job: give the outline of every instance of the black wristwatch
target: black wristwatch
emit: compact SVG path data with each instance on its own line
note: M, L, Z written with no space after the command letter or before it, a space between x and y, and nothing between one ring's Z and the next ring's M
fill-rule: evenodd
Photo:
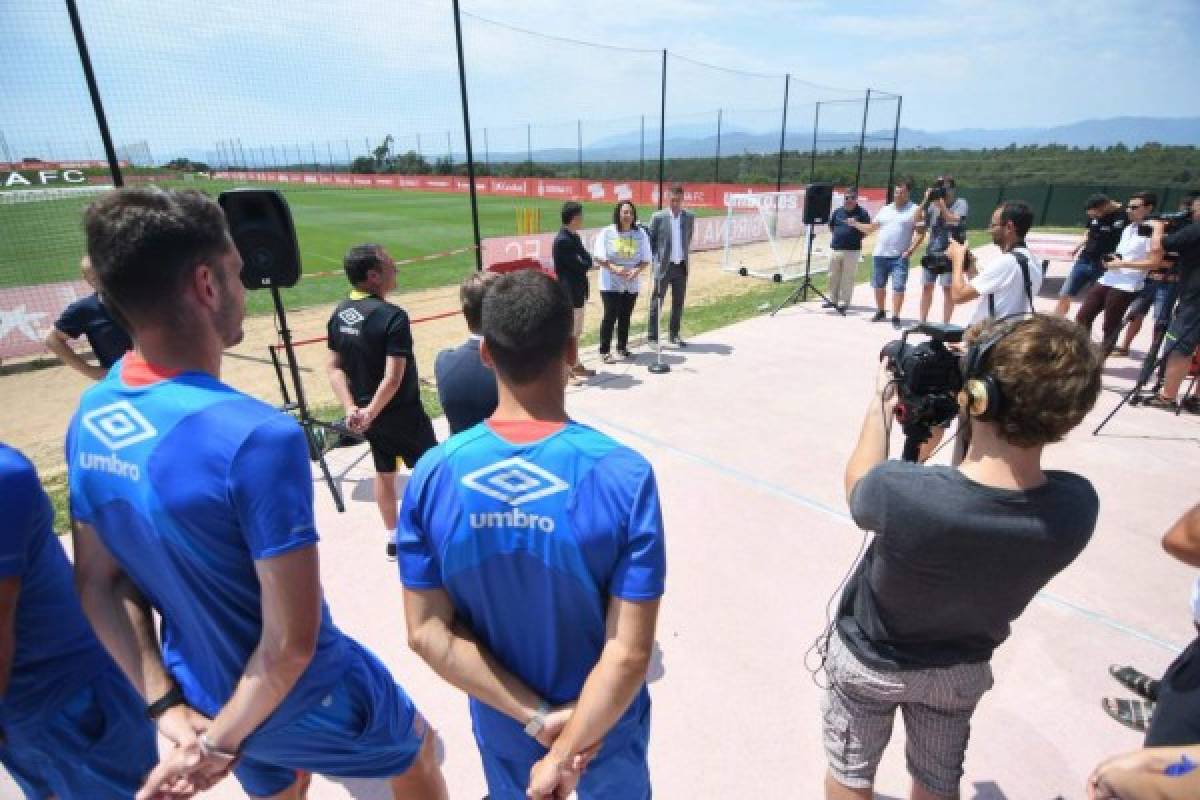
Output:
M154 702L146 706L145 711L145 716L150 720L155 721L171 708L185 704L186 700L182 690L178 684L173 684L171 689L166 692L163 696Z

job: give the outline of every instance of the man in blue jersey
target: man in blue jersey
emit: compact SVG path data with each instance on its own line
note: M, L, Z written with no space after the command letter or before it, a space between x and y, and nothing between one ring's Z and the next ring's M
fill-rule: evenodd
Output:
M421 459L407 485L397 534L410 644L442 677L470 695L474 728L492 800L566 798L578 783L579 798L637 800L651 797L647 752L650 710L646 679L665 574L665 549L655 477L648 462L634 451L567 417L563 402L568 369L576 361L571 302L561 287L539 271L522 271L497 278L484 297L482 359L496 371L500 401L491 419L448 440Z
M84 216L90 257L106 293L130 325L135 349L83 397L68 434L67 449L78 583L84 608L99 637L143 698L161 711L176 734L176 746L149 776L138 798L185 795L208 787L232 770L249 796L302 798L306 774L389 779L396 798L444 798L447 790L435 761L432 732L380 661L334 626L320 588L310 469L304 435L292 419L218 381L223 349L241 340L244 305L240 259L219 206L200 192L127 189L108 194L90 206ZM161 616L162 644L153 624L153 610Z
M79 605L69 562L52 529L54 512L31 463L17 451L0 443L0 557L0 761L29 800L128 800L157 761L154 725L143 712L142 701L96 639Z

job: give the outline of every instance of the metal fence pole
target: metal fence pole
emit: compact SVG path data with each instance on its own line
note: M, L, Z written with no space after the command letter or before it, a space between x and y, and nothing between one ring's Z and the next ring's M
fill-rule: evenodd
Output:
M891 203L894 198L895 168L898 145L898 134L901 114L902 100L902 96L897 96L897 108L893 131L893 138L888 177L888 184L886 190L887 203Z
M867 88L862 123L860 130L860 139L854 185L855 189L859 188L861 178L861 174L865 145L865 133L868 117L871 93L871 89Z
M790 73L785 75L785 86L779 150L778 159L776 189L777 192L782 190L782 185L784 154L787 120L787 110L789 98L790 80Z
M722 109L718 109L717 119L716 142L714 165L714 183L719 183L719 174L721 146L722 122Z
M120 187L125 185L119 162L113 143L102 101L98 88L75 0L65 0L72 27L80 61L84 74L112 178L115 186Z
M583 172L583 156L582 133L582 124L581 120L577 120L577 145L578 167L578 177L581 181L584 177Z
M641 184L645 179L645 117L644 113L641 117L640 149L639 162L639 174L638 179Z
M475 176L474 162L470 129L470 121L465 66L463 51L460 9L458 0L453 0L458 68L466 154L467 169L474 241L476 269L482 271L482 253Z
M815 170L816 152L818 139L819 121L821 102L817 101L815 105L815 110L813 127L812 148L810 152L810 173L809 184L815 182Z
M662 65L660 99L660 121L658 187L658 208L662 209L665 165L665 110L667 75L667 51L664 47L662 54Z

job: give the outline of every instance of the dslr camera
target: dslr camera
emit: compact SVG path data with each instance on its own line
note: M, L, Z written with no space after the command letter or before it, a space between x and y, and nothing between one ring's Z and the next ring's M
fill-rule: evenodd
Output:
M944 199L946 195L947 185L947 180L944 178L939 178L934 182L933 186L928 189L927 194L929 201L940 199Z
M964 329L957 325L924 323L904 332L900 339L889 343L881 350L880 359L885 361L895 381L898 400L894 414L906 434L905 459L914 460L918 446L928 439L932 428L948 423L959 411L958 395L964 385L960 357L945 346L947 342L962 342ZM914 345L907 342L908 337L914 333L926 335L930 339Z

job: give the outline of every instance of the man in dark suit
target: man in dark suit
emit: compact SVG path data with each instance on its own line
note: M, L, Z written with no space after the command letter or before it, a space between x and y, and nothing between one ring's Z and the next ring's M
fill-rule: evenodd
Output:
M552 250L553 261L557 279L563 285L572 301L573 311L573 334L577 341L582 336L584 321L584 310L589 293L588 272L593 266L592 256L578 234L583 222L583 207L579 202L570 201L563 204L561 212L562 227L555 238ZM596 374L595 370L586 368L578 358L571 368L571 382L577 384Z
M658 313L669 287L672 295L669 328L669 341L676 346L685 347L686 343L679 337L685 297L688 271L688 257L694 226L694 215L683 208L684 189L680 186L673 186L669 192L669 207L655 213L651 219L649 233L654 260L654 285L648 330L648 340L656 343L658 335Z
M491 369L482 364L479 353L481 337L483 300L488 284L494 277L493 273L477 272L466 279L460 286L460 301L469 332L467 341L455 348L441 351L436 358L434 367L439 398L452 434L467 430L490 416L496 407L498 400L495 376Z

